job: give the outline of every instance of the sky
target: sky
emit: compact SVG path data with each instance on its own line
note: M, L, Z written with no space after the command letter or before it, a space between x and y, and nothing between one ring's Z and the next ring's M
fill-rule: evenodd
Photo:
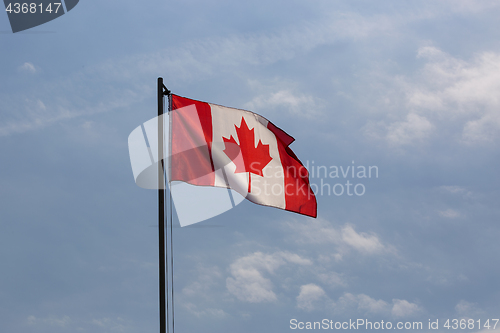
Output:
M493 326L500 313L498 280L500 243L498 172L500 128L500 3L496 1L443 0L435 1L266 1L240 2L217 0L151 1L112 0L99 2L82 0L71 12L40 26L13 35L6 13L0 15L0 313L0 331L9 333L108 332L158 332L158 275L157 192L138 187L134 182L126 140L133 129L156 115L156 78L162 76L167 87L178 95L227 106L251 110L269 119L297 140L290 146L311 171L321 165L330 170L351 167L374 167L372 177L313 175L310 182L317 185L362 184L363 195L319 191L317 219L245 202L227 212L191 227L180 228L174 218L175 320L176 332L295 332L291 320L304 323L325 320L341 323L360 319L373 322L423 322L422 332L453 332L453 318L473 325L466 332L500 332L500 324ZM428 321L440 323L438 329L429 330ZM451 328L443 327L448 318Z

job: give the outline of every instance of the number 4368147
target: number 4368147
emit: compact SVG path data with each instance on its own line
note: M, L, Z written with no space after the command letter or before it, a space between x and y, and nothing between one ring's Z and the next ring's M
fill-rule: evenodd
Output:
M57 14L59 9L60 9L61 3L49 3L44 9L42 3L38 4L34 3L9 3L5 10L9 13L14 13L16 14L21 13L25 14L30 13L32 14L37 13L41 13L46 12L50 13L55 12L53 13Z
M451 319L453 320L448 319L443 326L448 329L483 329L481 328L488 329L496 329L499 319L492 319L488 319L485 321L481 322L481 320L467 319Z

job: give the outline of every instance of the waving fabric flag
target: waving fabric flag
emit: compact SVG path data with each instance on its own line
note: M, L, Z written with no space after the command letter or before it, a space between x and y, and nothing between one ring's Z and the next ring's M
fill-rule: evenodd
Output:
M173 287L169 291L167 281L174 279L173 268L172 218L170 218L170 260L166 260L169 250L165 237L165 227L169 225L167 217L165 226L165 189L169 188L169 202L174 204L181 227L204 221L231 209L246 198L257 204L279 208L313 217L317 217L317 205L315 196L309 185L308 172L289 147L294 139L260 115L251 112L193 100L174 95L163 85L163 77L158 79L158 116L145 122L132 131L128 139L130 159L135 181L140 187L158 190L159 271L160 287L160 330L166 333L169 313L173 314L173 303L170 312L168 305L169 299L173 300ZM170 111L165 114L163 110L165 94L169 96ZM170 271L170 277L165 278L165 271Z
M263 117L253 112L216 105L186 98L171 94L170 135L170 181L180 181L199 186L211 186L229 188L237 192L250 201L262 205L280 208L313 217L317 216L317 206L316 199L309 185L308 172L289 147L294 139Z

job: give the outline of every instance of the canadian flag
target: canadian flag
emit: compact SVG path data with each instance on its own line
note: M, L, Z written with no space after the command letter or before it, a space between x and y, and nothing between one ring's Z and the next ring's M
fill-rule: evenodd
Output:
M170 146L169 181L179 181L198 186L209 186L229 188L237 192L250 201L262 205L275 207L313 217L317 217L317 205L315 196L309 185L308 172L289 147L294 139L263 117L252 112L189 99L171 94L171 110L169 120Z

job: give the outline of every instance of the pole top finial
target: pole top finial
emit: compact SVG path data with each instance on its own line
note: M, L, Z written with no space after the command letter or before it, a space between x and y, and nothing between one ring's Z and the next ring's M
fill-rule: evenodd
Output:
M172 93L171 92L163 83L163 79L162 77L158 77L158 86L161 87L162 87L162 92L163 96L168 96Z

